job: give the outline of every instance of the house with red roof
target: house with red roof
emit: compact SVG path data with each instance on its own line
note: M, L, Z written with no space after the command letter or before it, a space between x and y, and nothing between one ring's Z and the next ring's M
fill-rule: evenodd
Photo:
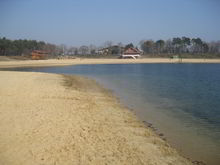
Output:
M129 47L131 48L126 49L121 56L123 58L131 58L136 59L140 57L141 52L136 48L135 48Z
M46 51L38 50L34 50L33 52L32 50L31 56L32 60L42 60L47 58L48 54Z

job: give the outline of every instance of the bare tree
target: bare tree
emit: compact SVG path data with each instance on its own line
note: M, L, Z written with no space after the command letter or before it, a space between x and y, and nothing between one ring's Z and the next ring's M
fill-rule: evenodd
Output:
M65 55L67 50L67 48L65 44L62 44L61 43L60 48L62 51L62 55Z
M220 54L220 41L216 41L215 43L214 41L208 44L209 48L209 53L216 54Z
M113 44L113 42L111 41L106 41L104 44L104 48L111 47Z
M123 47L124 46L122 42L120 42L117 44L119 47Z
M154 51L155 45L153 40L147 40L144 42L143 43L141 46L141 48L145 54L150 54L154 53Z
M164 50L165 48L165 53L172 54L174 51L174 49L171 39L168 39L165 43L165 47Z
M83 47L82 45L79 49L79 53L82 55L86 55L89 54L89 50L88 46L83 45Z
M75 53L77 49L78 48L73 46L68 49L68 54L71 55L77 55Z
M91 44L89 47L89 54L94 54L92 55L96 54L97 50L97 47L95 45Z

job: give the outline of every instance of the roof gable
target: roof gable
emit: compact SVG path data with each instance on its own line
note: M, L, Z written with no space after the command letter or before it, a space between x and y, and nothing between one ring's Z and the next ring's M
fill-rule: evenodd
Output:
M123 52L125 53L123 54L140 54L141 53L138 49L134 48L129 48Z

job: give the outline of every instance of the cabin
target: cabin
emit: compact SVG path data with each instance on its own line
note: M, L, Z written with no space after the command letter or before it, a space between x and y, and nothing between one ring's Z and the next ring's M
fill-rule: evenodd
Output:
M135 48L129 47L131 48L126 49L121 56L121 58L131 58L136 59L140 57L141 52L136 48Z
M47 58L48 54L46 51L37 50L33 50L35 51L32 51L31 56L32 60L42 60Z

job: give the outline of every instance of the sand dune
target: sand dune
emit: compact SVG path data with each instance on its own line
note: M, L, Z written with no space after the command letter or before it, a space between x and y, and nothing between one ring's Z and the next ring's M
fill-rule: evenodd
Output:
M37 73L5 72L1 71L0 76L0 165L23 165L42 164L49 165L60 164L65 165L72 164L125 164L172 165L192 164L191 162L181 156L171 147L140 122L136 118L131 112L119 104L117 100L107 91L98 85L92 80L76 76L66 76L54 74Z

